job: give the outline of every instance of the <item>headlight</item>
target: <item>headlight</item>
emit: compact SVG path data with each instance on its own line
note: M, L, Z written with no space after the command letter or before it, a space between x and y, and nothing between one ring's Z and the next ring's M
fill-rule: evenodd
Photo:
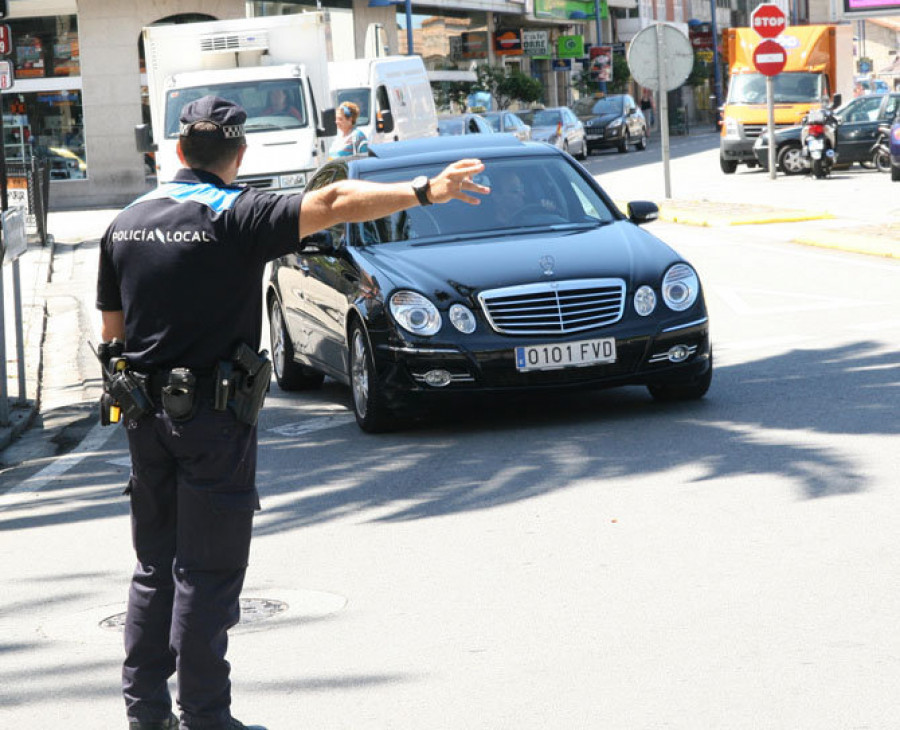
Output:
M729 139L740 139L740 129L738 123L735 119L729 117L725 119L725 137Z
M619 127L623 124L623 120L621 118L617 118L608 124L608 128L610 128L610 129Z
M466 334L472 333L476 327L476 322L474 314L468 308L461 304L453 304L449 310L449 317L452 325L460 332Z
M634 304L636 312L641 316L647 316L654 311L656 304L656 296L651 286L643 285L635 292L634 299Z
M441 317L436 307L423 295L410 291L397 291L390 299L390 310L396 321L405 329L415 335L431 336L439 332L442 322Z
M693 269L686 264L676 264L667 271L663 279L662 288L663 299L668 307L675 311L683 311L691 307L697 299L699 292L699 279Z
M288 173L279 176L279 184L280 188L287 188L304 187L306 183L306 174L302 172L295 173Z

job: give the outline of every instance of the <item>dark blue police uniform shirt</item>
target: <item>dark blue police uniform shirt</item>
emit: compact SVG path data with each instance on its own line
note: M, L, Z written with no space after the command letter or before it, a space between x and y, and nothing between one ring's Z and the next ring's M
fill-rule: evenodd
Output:
M134 369L143 371L180 367L211 371L219 360L229 359L240 342L258 350L262 332L262 283L266 262L299 249L299 219L302 195L278 195L243 187L226 186L218 177L204 171L181 169L171 181L135 201L118 215L101 239L97 302L98 310L125 312L126 356Z

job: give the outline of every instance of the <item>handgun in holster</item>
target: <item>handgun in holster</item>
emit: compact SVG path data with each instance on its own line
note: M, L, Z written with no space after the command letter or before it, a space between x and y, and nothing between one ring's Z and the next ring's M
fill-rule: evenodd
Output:
M100 423L104 426L119 422L123 414L130 419L138 419L153 409L146 387L146 377L138 373L129 370L127 360L123 357L124 343L116 339L102 343L97 347L96 355L101 365L103 390L100 401Z
M237 348L230 363L219 363L216 374L215 407L222 411L221 404L227 401L237 420L249 425L256 424L270 385L272 370L272 364L265 350L258 354L243 342Z

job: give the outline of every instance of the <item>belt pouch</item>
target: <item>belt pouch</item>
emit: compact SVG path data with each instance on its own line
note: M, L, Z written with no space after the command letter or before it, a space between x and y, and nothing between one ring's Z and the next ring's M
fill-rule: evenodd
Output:
M173 420L178 421L187 420L193 415L196 387L196 378L188 368L175 368L169 372L168 384L161 389L162 406L167 415Z

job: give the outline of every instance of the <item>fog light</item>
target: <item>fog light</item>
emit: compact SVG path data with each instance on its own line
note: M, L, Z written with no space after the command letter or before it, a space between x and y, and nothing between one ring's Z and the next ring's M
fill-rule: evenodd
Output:
M668 352L668 358L671 362L676 363L682 362L688 358L690 354L690 350L687 346L681 345L675 345Z
M443 387L447 385L451 382L451 375L448 371L441 369L429 370L425 375L424 380L427 385L434 387Z

